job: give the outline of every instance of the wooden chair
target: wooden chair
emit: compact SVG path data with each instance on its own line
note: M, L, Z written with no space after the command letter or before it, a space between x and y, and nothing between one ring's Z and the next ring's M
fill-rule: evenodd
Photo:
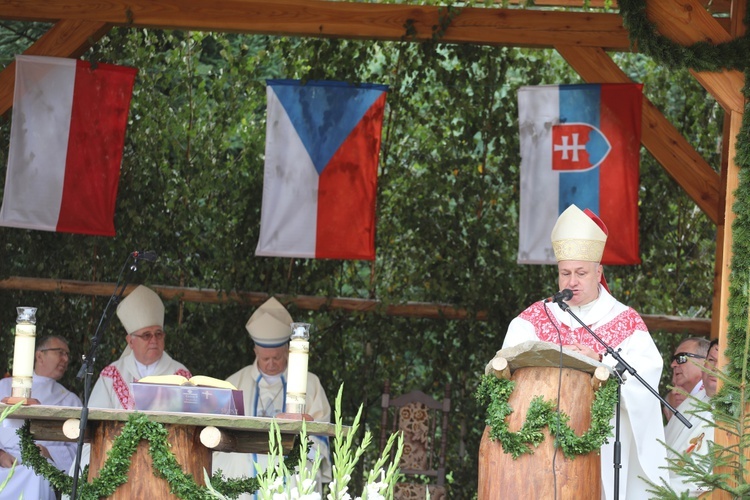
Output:
M431 500L441 500L446 498L445 485L445 465L448 422L448 415L450 411L450 384L446 384L443 401L439 401L417 390L393 398L390 392L390 383L386 379L382 396L382 413L380 447L382 451L390 434L401 431L404 435L404 447L399 466L405 478L404 482L396 484L394 499L425 499L425 488L429 488ZM429 478L429 484L425 484L421 476Z

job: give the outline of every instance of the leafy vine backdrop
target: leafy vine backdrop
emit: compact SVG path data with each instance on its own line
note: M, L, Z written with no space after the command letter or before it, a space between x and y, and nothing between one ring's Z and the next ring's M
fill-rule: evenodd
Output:
M160 261L142 268L133 281L151 284L290 294L376 298L387 304L415 301L453 303L473 311L489 310L488 321L401 318L376 313L290 310L295 319L312 322L310 369L319 376L330 398L341 383L347 386L343 415L351 416L363 402L363 427L379 429L382 381L390 378L394 391L418 388L439 397L446 381L453 387L447 466L450 498L471 498L476 491L477 458L485 414L473 397L487 362L500 346L507 324L525 305L555 292L556 272L551 266L517 266L519 159L516 92L521 85L576 83L582 81L554 51L440 43L384 42L116 28L82 57L140 68L130 112L115 222L118 235L112 239L0 228L0 280L13 276L113 282L124 260L132 250L153 249ZM378 188L377 258L375 263L254 258L259 228L265 129L265 78L335 79L389 84ZM640 224L643 265L606 269L614 295L643 313L706 317L710 316L717 230L645 150L641 159ZM243 327L253 309L239 304L186 303L175 300L167 302L167 351L195 373L224 378L253 360L252 345ZM664 69L641 53L612 55L631 79L645 83L644 92L712 165L719 165L723 112L685 69ZM57 333L71 340L71 368L62 383L79 393L83 386L74 378L106 302L106 297L0 290L0 372L10 369L16 305L38 306L38 335ZM0 25L0 64L4 67L50 26L4 21ZM96 372L118 357L125 343L119 323L113 320L97 357ZM735 268L748 268L747 228L736 231ZM7 145L11 115L0 116L0 144ZM676 338L653 332L660 347L669 352ZM7 147L0 147L0 179L7 165ZM734 303L733 318L742 317L740 305Z
M750 76L750 39L747 34L727 42L714 45L706 42L699 42L689 46L683 46L659 34L656 28L646 17L646 0L621 0L618 5L633 43L637 44L639 50L647 54L663 65L673 68L688 68L700 71L717 71L732 69L743 71L745 75L745 86L742 90L747 103L750 93L747 83ZM730 283L728 347L726 353L729 361L728 375L737 379L741 378L748 318L748 303L743 291L747 289L750 272L750 180L747 175L750 164L750 104L745 104L741 129L737 139L735 162L739 169L740 182L735 194L736 200L733 207L736 217L732 227L733 237ZM750 19L750 9L746 9L743 21L746 28Z

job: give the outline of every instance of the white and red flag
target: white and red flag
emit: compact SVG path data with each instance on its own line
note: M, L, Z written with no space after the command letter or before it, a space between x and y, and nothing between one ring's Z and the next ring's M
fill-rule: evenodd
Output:
M269 80L267 84L267 108L266 149L260 235L255 255L289 257L375 260L375 209L379 153L387 87L382 85L325 81Z
M573 203L581 209L589 209L600 217L610 230L602 260L603 264L640 264L638 212L639 166L641 140L642 84L585 84L523 87L518 92L519 124L521 155L521 178L518 264L552 264L556 262L550 238L552 229L559 215Z
M105 236L115 236L114 214L129 107L137 69L101 63L95 65L75 59L21 55L16 57L16 72L8 164L2 206L0 210L0 226Z

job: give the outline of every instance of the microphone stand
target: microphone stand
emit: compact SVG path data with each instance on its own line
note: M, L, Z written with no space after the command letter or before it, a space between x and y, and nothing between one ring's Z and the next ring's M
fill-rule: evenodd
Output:
M71 496L71 500L76 500L81 458L85 431L88 422L89 400L91 389L91 383L96 356L103 334L109 325L112 317L111 311L115 309L119 303L129 282L129 274L125 275L125 271L132 257L133 261L130 270L134 273L138 270L139 252L129 254L120 272L116 283L114 292L104 309L91 344L88 354L82 356L82 365L77 375L78 379L84 378L84 394L78 435ZM124 280L123 275L127 276Z
M611 355L617 362L615 368L618 378L618 384L616 410L616 422L614 452L614 498L619 500L619 477L621 467L620 417L621 399L621 387L624 380L621 375L626 371L634 377L677 417L687 428L691 428L692 424L679 412L674 408L646 381L638 374L636 370L623 359L621 355L610 346L570 310L570 306L561 300L556 300L556 302L561 309L566 312L575 320L605 348L607 354Z

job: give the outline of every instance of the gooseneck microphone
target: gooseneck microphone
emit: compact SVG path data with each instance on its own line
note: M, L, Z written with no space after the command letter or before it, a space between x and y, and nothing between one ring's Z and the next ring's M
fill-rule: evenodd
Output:
M572 290L566 288L554 294L554 296L547 298L543 301L547 303L552 302L558 303L561 301L566 301L572 298L574 294Z
M151 262L155 262L158 256L157 256L156 252L152 251L145 251L141 252L137 251L133 251L131 255L134 259L147 261Z

